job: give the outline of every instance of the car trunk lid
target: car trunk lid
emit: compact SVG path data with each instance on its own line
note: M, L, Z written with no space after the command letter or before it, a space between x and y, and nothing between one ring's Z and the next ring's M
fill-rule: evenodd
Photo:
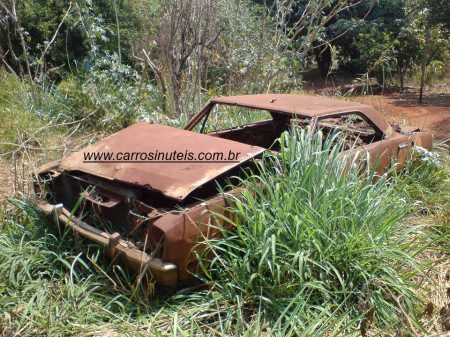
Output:
M78 171L111 180L115 180L157 191L174 200L181 201L198 188L240 165L261 154L265 149L229 140L162 125L140 122L101 140L63 159L60 165L60 169L70 171ZM116 155L120 153L122 158L128 153L142 153L151 154L162 153L168 155L164 158L172 161L140 160L146 156L134 155L134 161L118 161ZM204 162L189 159L186 153L191 153L195 160L202 153L223 153L223 160ZM86 157L86 154L114 153L111 160L101 160ZM231 161L227 160L231 150L234 154L239 153L238 157ZM173 153L179 153L178 157Z

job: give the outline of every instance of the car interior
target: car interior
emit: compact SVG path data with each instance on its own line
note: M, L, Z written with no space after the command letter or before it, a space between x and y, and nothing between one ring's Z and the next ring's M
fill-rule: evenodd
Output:
M357 112L349 112L345 113L322 117L317 120L317 128L323 132L326 135L336 132L341 132L346 143L346 147L348 148L355 145L360 146L366 145L383 139L383 133L370 122Z
M211 136L227 139L276 151L279 149L279 145L276 141L284 131L288 131L294 124L299 127L305 128L311 123L309 118L295 116L273 111L263 111L267 114L256 113L256 117L260 117L259 120L248 122L251 118L239 118L242 108L236 113L230 114L228 106L225 111L221 111L219 105L219 109L211 111L199 124L200 128L199 132L207 134ZM345 139L347 148L355 144L359 146L371 143L383 139L383 134L379 130L362 116L356 112L348 112L335 115L322 117L318 119L316 127L326 135L336 132L341 132ZM228 123L223 123L224 117L229 117L227 119L235 122L237 126L229 127ZM249 111L261 111L255 110L245 109Z

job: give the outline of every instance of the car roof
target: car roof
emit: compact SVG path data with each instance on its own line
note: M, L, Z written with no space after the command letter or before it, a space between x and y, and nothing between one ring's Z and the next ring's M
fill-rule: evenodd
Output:
M335 99L311 96L302 96L290 94L257 94L253 95L248 95L221 97L210 99L213 103L235 105L257 109L261 109L300 115L311 117L344 110L349 110L353 109L357 110L363 107L369 107L358 103Z
M254 109L259 109L288 114L292 114L307 117L316 117L343 112L347 112L351 111L358 112L365 116L377 126L384 133L390 133L391 129L389 125L379 112L370 106L358 103L343 100L312 96L303 96L291 94L256 94L252 95L244 95L212 98L209 103L218 104L223 104L232 105Z

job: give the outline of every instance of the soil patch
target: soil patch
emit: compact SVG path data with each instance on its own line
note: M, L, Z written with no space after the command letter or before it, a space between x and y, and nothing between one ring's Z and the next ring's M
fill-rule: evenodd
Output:
M426 131L432 132L436 140L443 141L448 141L450 132L450 94L436 94L426 96L423 104L418 104L418 95L414 94L393 94L389 95L378 95L362 96L357 99L366 104L371 105L378 109L390 122L394 121L397 123L401 122L405 124L419 127Z

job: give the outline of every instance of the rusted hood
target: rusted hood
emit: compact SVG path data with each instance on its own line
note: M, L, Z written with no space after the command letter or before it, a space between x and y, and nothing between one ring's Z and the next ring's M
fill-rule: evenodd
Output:
M241 143L162 125L152 124L142 122L133 125L63 159L60 165L60 169L70 171L79 171L108 179L120 181L158 191L170 198L181 201L197 188L216 178L224 173L258 155L265 150L262 148ZM120 162L115 161L101 162L86 162L85 153L105 153L109 152L118 153L135 152L148 153L152 152L179 153L192 152L195 158L201 153L211 152L222 152L227 160L230 150L235 153L240 152L237 160L230 162L196 162L189 160L184 160L177 162L146 161Z

